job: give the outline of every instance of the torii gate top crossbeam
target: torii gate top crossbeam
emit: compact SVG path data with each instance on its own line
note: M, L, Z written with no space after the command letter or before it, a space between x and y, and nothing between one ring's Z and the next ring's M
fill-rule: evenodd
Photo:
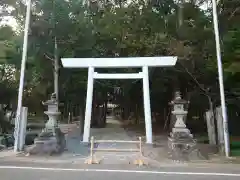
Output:
M153 67L172 66L176 65L177 57L173 56L166 56L162 57L128 57L120 58L122 57L110 58L62 58L61 60L64 68L86 68L90 67L103 68L112 68L137 67L141 67L146 66Z

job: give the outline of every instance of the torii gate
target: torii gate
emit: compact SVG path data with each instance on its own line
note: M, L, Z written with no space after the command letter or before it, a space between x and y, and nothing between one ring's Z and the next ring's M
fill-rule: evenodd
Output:
M93 89L94 79L143 79L143 86L144 108L145 123L146 135L146 143L152 144L152 129L151 112L150 103L149 82L149 78L148 67L156 67L175 66L177 59L177 57L171 56L164 57L136 57L114 58L62 58L61 60L64 68L88 68L88 73L87 92L86 103L85 116L84 127L83 142L89 142L90 131L91 117L92 109ZM133 68L137 68L142 67L142 72L136 73L98 73L94 71L94 68L129 68L129 67Z

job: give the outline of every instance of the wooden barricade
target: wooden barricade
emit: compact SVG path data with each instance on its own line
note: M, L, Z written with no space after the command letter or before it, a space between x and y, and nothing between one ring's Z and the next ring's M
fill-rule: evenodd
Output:
M139 159L136 159L134 162L135 165L139 165L140 166L145 165L144 161L143 160L142 143L142 139L140 136L138 141L132 141L114 140L95 140L93 136L91 138L90 154L89 159L87 159L85 163L88 164L100 164L100 161L95 158L97 157L94 157L94 152L100 151L103 152L138 152L139 154ZM125 143L138 144L139 147L135 149L121 149L111 148L107 149L95 148L94 145L96 143Z

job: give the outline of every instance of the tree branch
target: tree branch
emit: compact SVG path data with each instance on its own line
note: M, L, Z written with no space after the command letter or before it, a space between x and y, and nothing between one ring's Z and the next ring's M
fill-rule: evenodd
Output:
M201 86L201 85L196 78L197 77L193 77L195 76L190 72L189 72L187 68L179 62L179 63L190 76L199 87L205 94L205 95L209 96L207 95L208 93L208 91Z
M240 10L240 7L237 7L231 14L229 18L227 19L230 20L231 20L237 11Z
M54 61L54 59L50 57L45 53L44 52L44 56L48 59L52 61Z

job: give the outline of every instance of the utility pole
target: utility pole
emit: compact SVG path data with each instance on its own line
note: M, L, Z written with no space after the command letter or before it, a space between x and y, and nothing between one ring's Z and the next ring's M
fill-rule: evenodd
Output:
M25 71L27 56L28 38L28 34L30 21L31 9L31 0L28 0L27 3L26 15L24 31L23 49L22 56L21 67L20 74L20 78L18 94L18 100L16 116L15 121L15 125L14 134L15 138L14 147L14 152L18 152L19 150L19 146L20 140L19 136L20 132L20 123L21 117L22 103L24 87L24 81Z
M213 19L214 31L215 35L216 51L217 58L218 72L219 85L220 89L221 106L223 121L224 140L225 152L225 156L228 157L230 156L229 137L228 126L227 111L225 101L224 85L223 80L223 72L221 56L220 38L219 35L218 19L217 10L217 5L216 0L212 0Z

